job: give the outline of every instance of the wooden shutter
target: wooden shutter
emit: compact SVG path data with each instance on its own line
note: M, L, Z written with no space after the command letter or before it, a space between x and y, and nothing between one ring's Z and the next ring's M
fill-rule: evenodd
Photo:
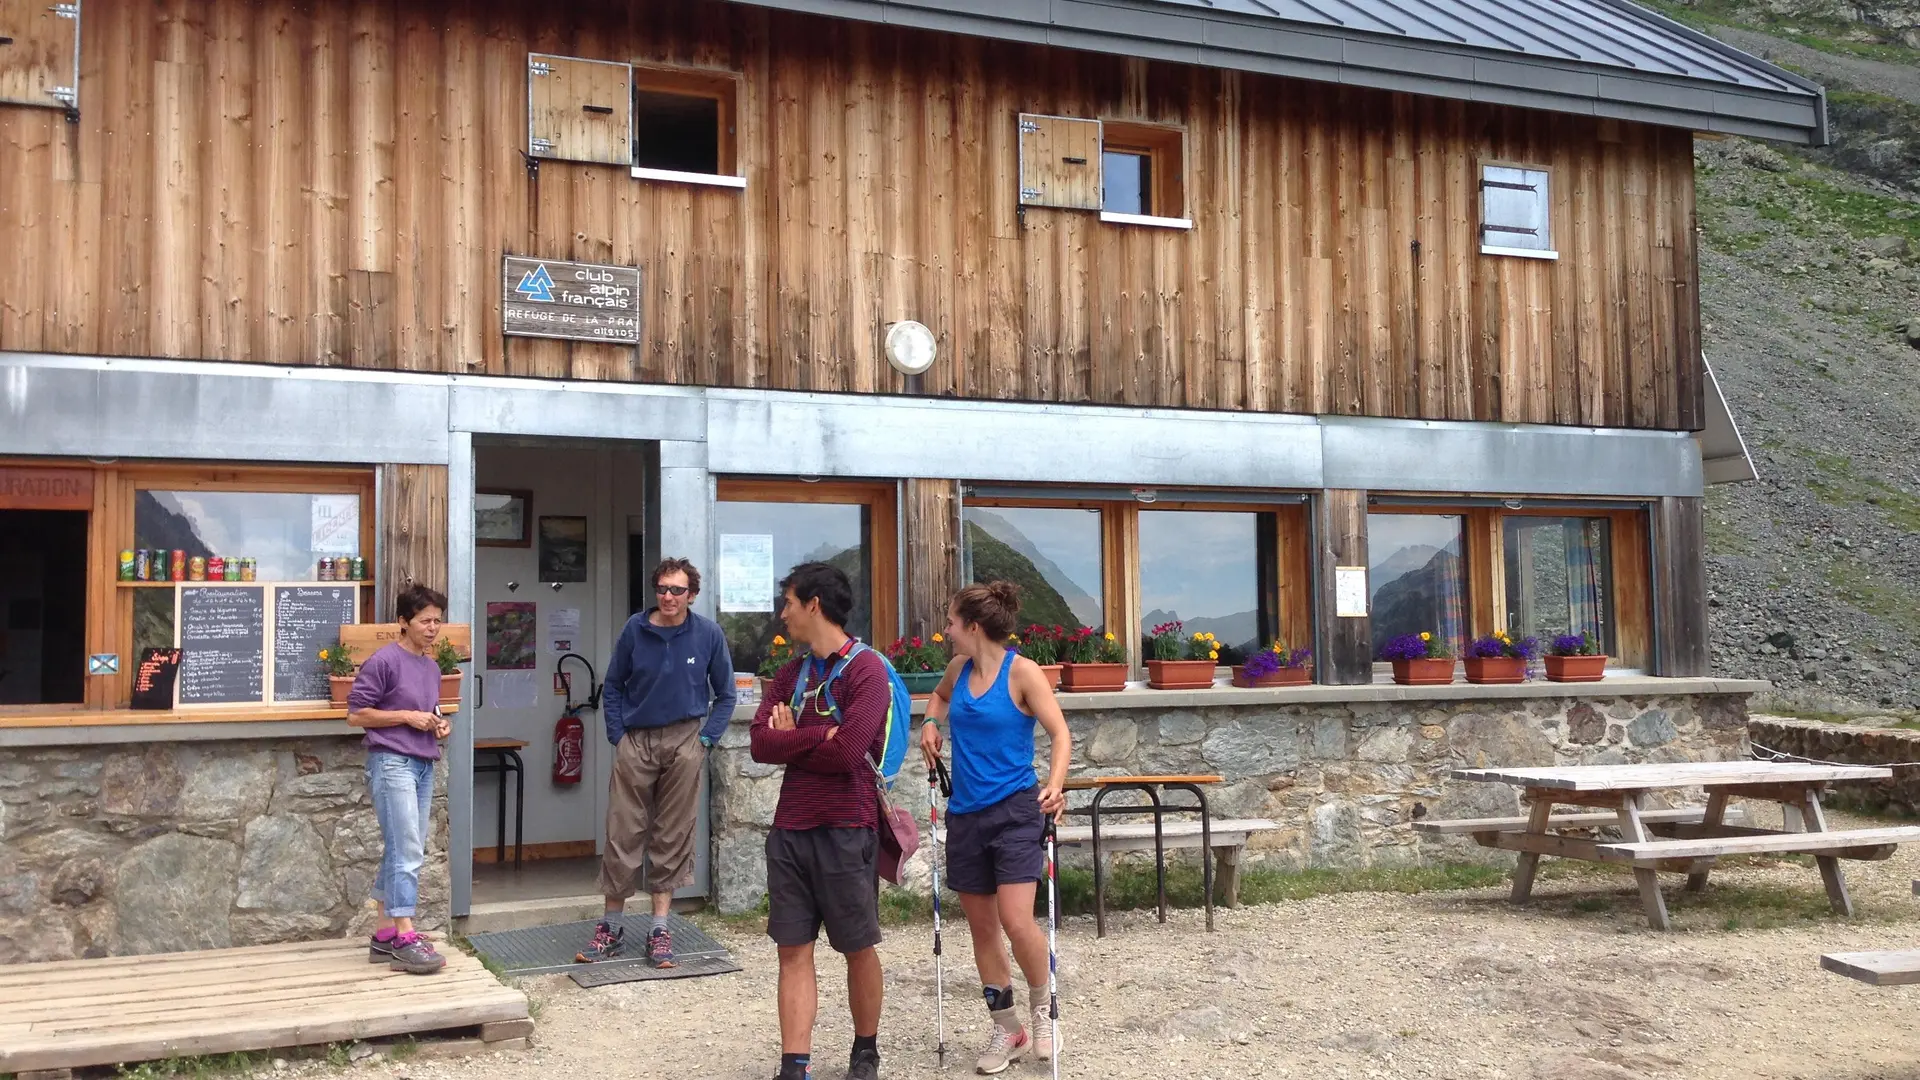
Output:
M631 165L631 68L628 64L532 53L528 54L529 155L536 158L622 165Z
M80 3L54 3L49 0L0 0L0 102L70 109L77 108L77 50Z
M1093 120L1021 113L1018 117L1020 172L1020 204L1098 211L1102 206L1101 122Z

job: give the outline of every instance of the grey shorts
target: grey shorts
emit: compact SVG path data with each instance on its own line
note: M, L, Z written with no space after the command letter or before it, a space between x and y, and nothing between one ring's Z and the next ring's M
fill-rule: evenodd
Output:
M805 830L771 829L766 844L769 909L767 932L777 945L791 947L813 943L824 925L831 948L847 955L877 945L881 940L878 913L877 834L871 829L823 827Z
M978 811L950 815L948 822L948 843L946 855L947 885L957 893L993 895L1001 885L1039 882L1045 873L1044 840L1045 818L1038 807L1038 786L1019 792Z

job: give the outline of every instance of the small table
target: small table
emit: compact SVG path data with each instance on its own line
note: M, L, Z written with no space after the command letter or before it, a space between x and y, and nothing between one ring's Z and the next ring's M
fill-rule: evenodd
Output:
M1523 789L1522 801L1532 805L1525 821L1502 819L1457 823L1434 822L1426 832L1469 831L1482 846L1520 852L1511 898L1517 904L1528 901L1540 855L1632 865L1649 925L1662 931L1671 928L1656 872L1663 869L1688 873L1687 891L1704 890L1712 866L1719 855L1798 853L1814 854L1833 910L1849 917L1854 912L1837 859L1886 859L1898 843L1920 840L1920 826L1829 831L1818 795L1832 781L1890 777L1890 768L1739 761L1577 767L1455 770L1455 780L1512 784ZM1790 825L1797 816L1798 830L1771 830L1726 824L1727 803L1734 797L1781 803ZM1651 791L1704 788L1709 800L1699 816L1647 810L1646 797ZM1618 843L1557 834L1555 829L1616 825L1624 839ZM1592 814L1553 819L1552 808L1560 804L1614 811L1611 822Z
M1158 918L1163 924L1167 917L1165 878L1163 819L1166 814L1199 812L1202 834L1201 859L1203 871L1203 894L1208 932L1214 930L1212 857L1209 806L1200 785L1222 783L1223 777L1216 775L1150 775L1142 776L1087 777L1068 779L1063 786L1064 790L1095 790L1090 806L1066 812L1087 815L1091 818L1091 843L1094 871L1097 936L1104 936L1104 868L1101 849L1101 819L1106 816L1148 814L1153 816ZM1144 792L1152 803L1147 806L1104 806L1104 799L1113 792L1130 790ZM1190 792L1196 797L1195 805L1165 804L1161 797L1162 789Z
M505 847L504 840L506 828L505 805L507 773L515 776L514 869L521 869L524 809L524 764L518 752L529 745L528 741L508 738L476 739L474 746L476 761L473 770L475 774L493 773L498 775L496 866L505 863ZM495 760L489 764L482 764L477 760L481 754L491 754Z

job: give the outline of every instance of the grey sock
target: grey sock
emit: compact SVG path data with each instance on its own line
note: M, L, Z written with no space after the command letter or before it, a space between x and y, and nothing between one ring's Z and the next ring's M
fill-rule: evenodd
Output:
M667 929L668 923L668 916L655 915L651 917L649 934Z

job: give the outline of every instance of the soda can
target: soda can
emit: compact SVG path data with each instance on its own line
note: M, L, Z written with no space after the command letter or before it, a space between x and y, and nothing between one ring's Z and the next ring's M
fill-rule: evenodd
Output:
M339 556L334 559L334 581L345 581L354 580L352 573L352 560L346 556Z
M225 560L220 555L214 555L207 558L207 580L220 581L225 580Z
M362 557L356 556L351 559L351 579L357 581L363 581L367 578L365 562Z
M135 566L134 581L151 581L151 549L142 549L136 549L135 556Z
M187 572L188 564L186 552L181 549L173 549L170 554L170 570L169 579L173 581L182 581L187 579Z
M206 581L207 563L207 558L200 556L193 556L188 559L187 579L191 581Z
M236 557L226 557L223 566L223 581L236 582L241 580L241 561Z
M135 552L131 550L121 550L118 557L118 579L124 581L134 581L135 565Z
M316 581L334 581L334 564L332 559L324 557L318 560Z
M250 582L256 580L257 572L257 560L252 557L247 557L240 560L240 580Z

